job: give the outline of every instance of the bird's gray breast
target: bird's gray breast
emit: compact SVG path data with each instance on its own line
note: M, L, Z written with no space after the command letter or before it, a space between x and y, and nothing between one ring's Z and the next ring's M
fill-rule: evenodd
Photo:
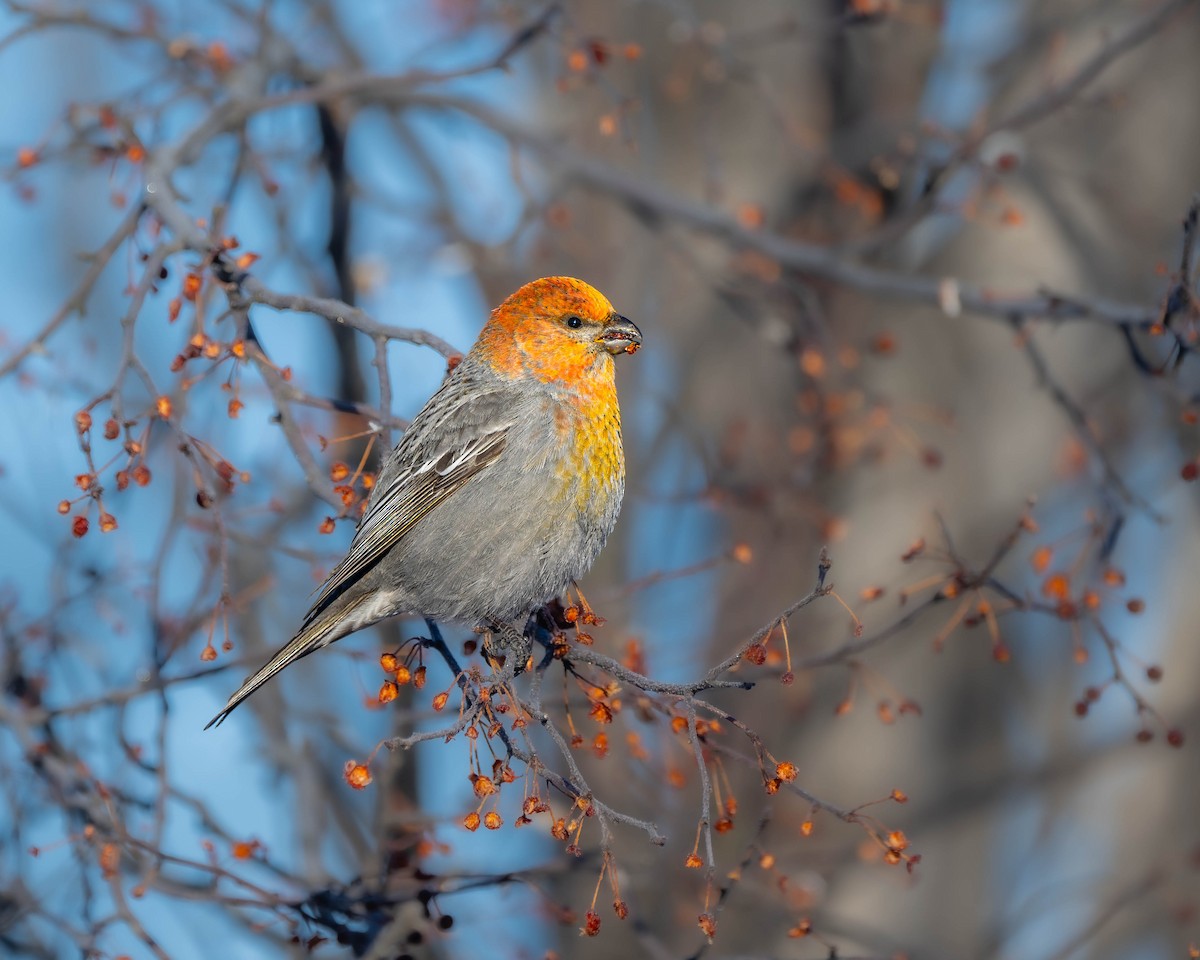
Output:
M398 543L393 575L399 576L425 616L474 622L490 617L512 621L550 600L590 567L615 523L624 484L623 463L615 476L596 484L593 464L581 462L577 431L605 426L578 423L576 414L549 394L513 397L512 421L501 456L432 511ZM614 441L620 445L618 421ZM613 473L611 463L602 472Z

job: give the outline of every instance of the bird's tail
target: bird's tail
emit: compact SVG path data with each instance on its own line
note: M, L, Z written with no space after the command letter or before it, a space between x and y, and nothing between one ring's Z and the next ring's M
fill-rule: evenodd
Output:
M355 598L348 604L343 604L328 608L303 626L294 638L278 651L270 661L245 680L241 686L230 698L222 710L205 726L206 730L223 722L237 706L278 673L293 662L329 644L351 632L358 626L349 615L366 597Z

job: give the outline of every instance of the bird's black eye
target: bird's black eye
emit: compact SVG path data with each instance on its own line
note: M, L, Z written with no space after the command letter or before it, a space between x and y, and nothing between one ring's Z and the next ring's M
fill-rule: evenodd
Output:
M566 319L566 323L569 328L578 329L583 326L583 320L577 316L570 316Z

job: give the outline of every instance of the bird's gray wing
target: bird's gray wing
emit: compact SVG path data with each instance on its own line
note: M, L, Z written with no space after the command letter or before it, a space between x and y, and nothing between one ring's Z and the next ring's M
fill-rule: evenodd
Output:
M448 382L415 418L381 472L380 483L370 499L348 552L325 582L305 619L306 625L365 574L425 515L500 457L515 419L512 398L500 390L447 390Z

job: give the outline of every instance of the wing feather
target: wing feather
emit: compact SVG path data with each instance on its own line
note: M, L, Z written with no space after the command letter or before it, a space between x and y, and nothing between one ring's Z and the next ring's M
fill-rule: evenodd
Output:
M388 462L396 472L374 493L347 553L321 589L303 622L307 625L374 566L423 517L502 455L513 420L511 404L499 393L475 393L442 406L432 401L413 422ZM386 466L380 478L389 472Z

